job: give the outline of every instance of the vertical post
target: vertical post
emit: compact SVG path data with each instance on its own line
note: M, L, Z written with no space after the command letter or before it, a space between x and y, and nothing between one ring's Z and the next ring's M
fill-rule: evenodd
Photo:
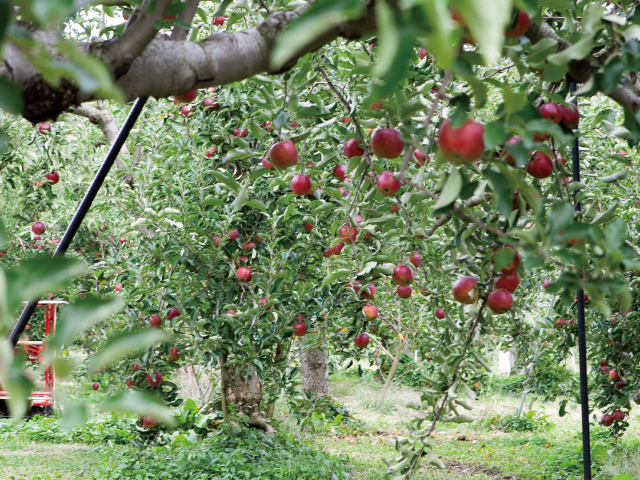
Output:
M577 294L578 330L579 363L580 381L580 390L582 421L583 463L584 471L584 480L591 480L590 428L589 419L587 362L586 339L585 310L584 293L583 289L578 289ZM572 150L572 163L573 179L576 183L580 181L580 165L579 142L578 136L576 136L573 143ZM581 212L581 202L577 201L577 195L578 191L574 191L574 207L576 212ZM573 81L570 85L571 94L576 92L577 86Z
M64 256L70 245L107 176L120 151L146 103L148 97L141 97L136 100L115 141L111 147L103 163L94 178L90 186L58 246L53 256ZM19 319L9 336L9 341L14 348L19 338L34 312L39 300L38 298L29 300L29 301L23 310Z

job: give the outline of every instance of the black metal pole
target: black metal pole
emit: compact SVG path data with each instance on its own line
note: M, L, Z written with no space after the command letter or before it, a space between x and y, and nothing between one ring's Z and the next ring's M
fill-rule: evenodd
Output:
M583 463L584 471L584 480L592 480L591 469L590 435L588 388L587 363L586 332L584 290L580 288L577 292L578 332L579 362L580 384L580 390L582 421ZM573 179L576 183L580 181L580 165L579 142L577 134L572 145L572 163ZM576 201L578 191L574 191L574 205L576 213L581 211L581 202ZM572 82L570 86L571 94L575 93L577 86Z
M95 176L93 181L83 199L76 212L63 237L54 252L53 256L64 256L91 206L93 201L104 182L111 168L137 120L148 98L149 97L141 97L136 100L119 133L115 141L112 145L103 163ZM40 299L36 298L30 300L23 310L9 337L10 342L14 348L17 343L19 338L31 318L39 300Z

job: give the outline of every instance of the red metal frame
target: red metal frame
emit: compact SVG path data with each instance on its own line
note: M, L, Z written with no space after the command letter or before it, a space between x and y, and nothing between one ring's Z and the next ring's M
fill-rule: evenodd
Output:
M27 360L33 362L42 362L44 359L42 355L47 338L55 333L57 317L57 306L68 303L63 301L48 300L38 302L38 306L46 306L45 327L45 337L43 341L20 340L16 344L21 345L26 355ZM44 391L33 391L29 398L32 407L53 407L55 403L55 369L54 364L50 363L45 365L44 379L45 383L44 387ZM5 400L9 398L7 391L0 391L0 400Z

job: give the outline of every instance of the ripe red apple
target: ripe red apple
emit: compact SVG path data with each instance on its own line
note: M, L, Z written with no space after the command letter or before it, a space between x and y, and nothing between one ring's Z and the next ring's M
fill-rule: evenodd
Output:
M149 324L151 328L161 328L162 324L162 319L160 315L158 314L154 314L149 317Z
M152 386L157 386L161 384L163 379L162 373L159 371L155 371L153 374L150 372L146 374L147 382Z
M578 127L579 123L580 116L578 108L575 104L571 103L567 103L567 105L560 105L560 108L562 117L562 121L566 126L572 130Z
M471 304L475 302L479 295L479 291L477 288L477 283L476 279L470 276L465 276L458 279L453 285L452 292L454 299L459 302L465 304ZM470 294L472 290L474 292L472 297Z
M360 335L356 337L354 342L356 347L361 349L367 347L369 343L370 339L368 335L366 333Z
M364 314L368 320L373 320L378 317L379 313L378 309L375 305L369 304L371 305L366 305L363 309Z
M549 136L547 133L535 133L534 131L533 136L534 141L539 142L541 142L547 140Z
M620 378L618 373L616 369L612 369L609 373L609 379L612 380L619 380Z
M410 256L409 262L417 268L421 266L421 257L419 253L415 252Z
M226 233L225 233L228 238L229 243L230 242L240 237L238 230L236 229L229 229L231 230L227 230Z
M158 422L154 417L147 415L139 417L139 422L142 427L146 429L151 429L155 428L158 424Z
M177 317L181 316L181 313L179 309L175 307L173 307L167 317L170 320Z
M548 102L541 105L538 110L543 117L548 120L554 123L558 124L562 119L562 115L561 110L559 105L553 102Z
M181 110L181 114L186 117L189 117L193 112L193 110L191 106L187 104L186 104L182 106Z
M498 288L490 293L487 299L487 304L492 311L497 314L503 314L511 310L513 306L513 298L511 294L507 289L503 288Z
M421 47L420 49L419 47L418 57L419 55L420 60L423 60L428 54L427 50Z
M483 139L484 131L484 127L480 124L468 119L460 128L452 128L450 119L446 119L442 125L439 132L439 147L445 157L455 164L460 165L469 163L479 159L484 151L485 147Z
M278 169L285 169L298 163L298 152L295 143L290 140L284 140L286 141L279 142L271 146L269 150L269 159L271 164Z
M394 178L394 172L386 171L378 176L377 183L378 190L385 196L391 196L395 195L402 186L400 180Z
M221 26L224 25L224 17L220 16L216 16L212 22L213 25Z
M128 379L130 380L127 380L125 384L126 384L127 387L132 388L136 383L136 381L132 379Z
M350 223L345 223L339 230L339 236L345 244L351 244L355 241L359 231L358 227L353 226L353 228Z
M495 288L503 288L507 290L512 293L516 290L520 283L519 275L515 271L510 273L504 274L500 276L495 279Z
M177 102L185 103L189 103L196 99L196 98L198 94L198 90L192 90L182 94L176 95L175 98L179 101Z
M413 282L413 272L411 268L407 265L400 265L395 267L392 277L393 282L397 285L403 286L407 286Z
M346 244L342 241L340 241L334 246L332 250L334 255L339 255L343 249L345 245Z
M49 122L43 122L39 124L38 129L40 134L44 135L48 135L51 130L51 126Z
M133 371L137 371L141 369L142 367L138 364L137 363L132 365L132 369Z
M600 362L600 366L603 367L608 366L609 364L609 362L605 360L603 360Z
M510 249L514 251L514 255L511 264L506 266L501 269L500 273L505 274L510 273L516 271L519 267L521 263L521 258L515 248L511 245L506 244L500 248L506 248ZM493 265L496 255L499 249L498 247L494 247L492 252L491 261Z
M226 312L230 315L234 315L236 314L236 310L232 309L230 309Z
M444 319L445 317L445 310L442 308L437 308L435 314L436 318L440 319Z
M390 211L393 213L400 211L400 206L396 205L392 205L390 208Z
M372 103L370 107L370 110L375 111L384 108L384 105L381 101L377 100Z
M604 414L601 418L601 419L600 423L604 426L608 426L607 427L612 425L614 421L613 416L609 414Z
M56 184L59 182L59 175L57 171L52 171L52 172L44 176L51 182L49 183L53 185Z
M121 244L126 243L126 239L125 237L121 237L120 242Z
M344 181L346 178L346 167L343 165L337 165L333 170L332 172L334 176Z
M305 222L304 226L307 231L312 231L314 227L314 225L308 222Z
M545 289L549 288L550 284L550 281L547 279L545 279L543 283L543 288Z
M625 412L622 411L618 409L619 410L615 410L612 414L612 417L614 421L619 422L623 421L625 417Z
M116 284L114 288L115 288L115 291L121 291L123 287L122 286L121 284Z
M44 223L40 222L35 222L32 226L32 232L37 235L41 235L45 233L46 229L46 227Z
M95 382L94 384L93 382L92 389L94 390L98 390L99 388L99 383Z
M404 142L401 138L398 130L386 128L376 129L371 136L371 149L375 155L381 158L394 159L401 155L404 148Z
M207 98L204 102L203 107L204 105L204 110L218 110L220 107L215 98Z
M252 276L252 274L251 270L247 267L240 267L237 271L236 275L239 282L242 283L247 283L251 280Z
M361 143L354 139L350 139L345 142L344 147L344 152L345 156L349 159L356 156L361 157L363 156L365 152L363 148L361 148Z
M398 286L396 290L397 296L404 299L412 297L411 296L413 291L412 287L408 286Z
M170 354L168 355L167 359L172 362L177 362L181 357L181 355L178 350L177 347L173 346L170 350Z
M626 385L626 380L622 378L619 381L613 385L617 389L622 387Z
M291 187L293 191L296 195L307 195L311 192L312 186L311 178L303 174L298 175L294 176L291 182Z
M425 155L421 150L417 149L415 149L413 155L415 159L419 165L424 166L428 164L430 160L430 156L429 155Z
M560 329L565 325L567 324L567 321L561 318L555 322L554 328L559 329Z
M376 293L376 286L372 283L368 283L368 285L364 285L360 288L359 292L362 299L373 299Z
M294 323L294 328L293 335L298 336L305 336L307 333L307 328L306 323L302 322L296 322L298 323Z
M518 10L515 20L512 24L510 28L505 32L505 37L512 38L516 38L522 36L527 30L531 24L531 20L529 16L526 11L522 10Z
M207 158L211 158L216 152L217 154L217 147L213 147L207 152L206 156Z
M605 366L603 367L601 367L601 372L600 372L602 376L608 375L610 371L609 367Z

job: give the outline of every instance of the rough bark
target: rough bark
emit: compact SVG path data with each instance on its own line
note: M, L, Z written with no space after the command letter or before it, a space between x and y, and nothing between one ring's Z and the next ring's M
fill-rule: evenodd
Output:
M395 374L395 372L401 359L402 354L404 349L404 345L400 341L397 347L396 354L389 372L385 382L385 384L381 392L380 398L384 399L389 389Z
M281 341L277 346L275 355L274 356L274 362L278 362L278 361L283 359L284 357L284 345ZM268 419L274 418L273 417L273 415L275 407L275 403L272 403L268 406L266 415Z
M233 406L238 415L246 417L248 424L269 432L275 431L261 411L262 393L262 386L259 378L254 368L250 366L243 367L235 365L230 367L224 366L225 371L223 383L223 396L226 397L227 404L227 408Z
M302 388L304 393L311 393L315 397L329 395L328 360L328 353L323 344L313 344L306 340L302 336L301 353L301 366Z

